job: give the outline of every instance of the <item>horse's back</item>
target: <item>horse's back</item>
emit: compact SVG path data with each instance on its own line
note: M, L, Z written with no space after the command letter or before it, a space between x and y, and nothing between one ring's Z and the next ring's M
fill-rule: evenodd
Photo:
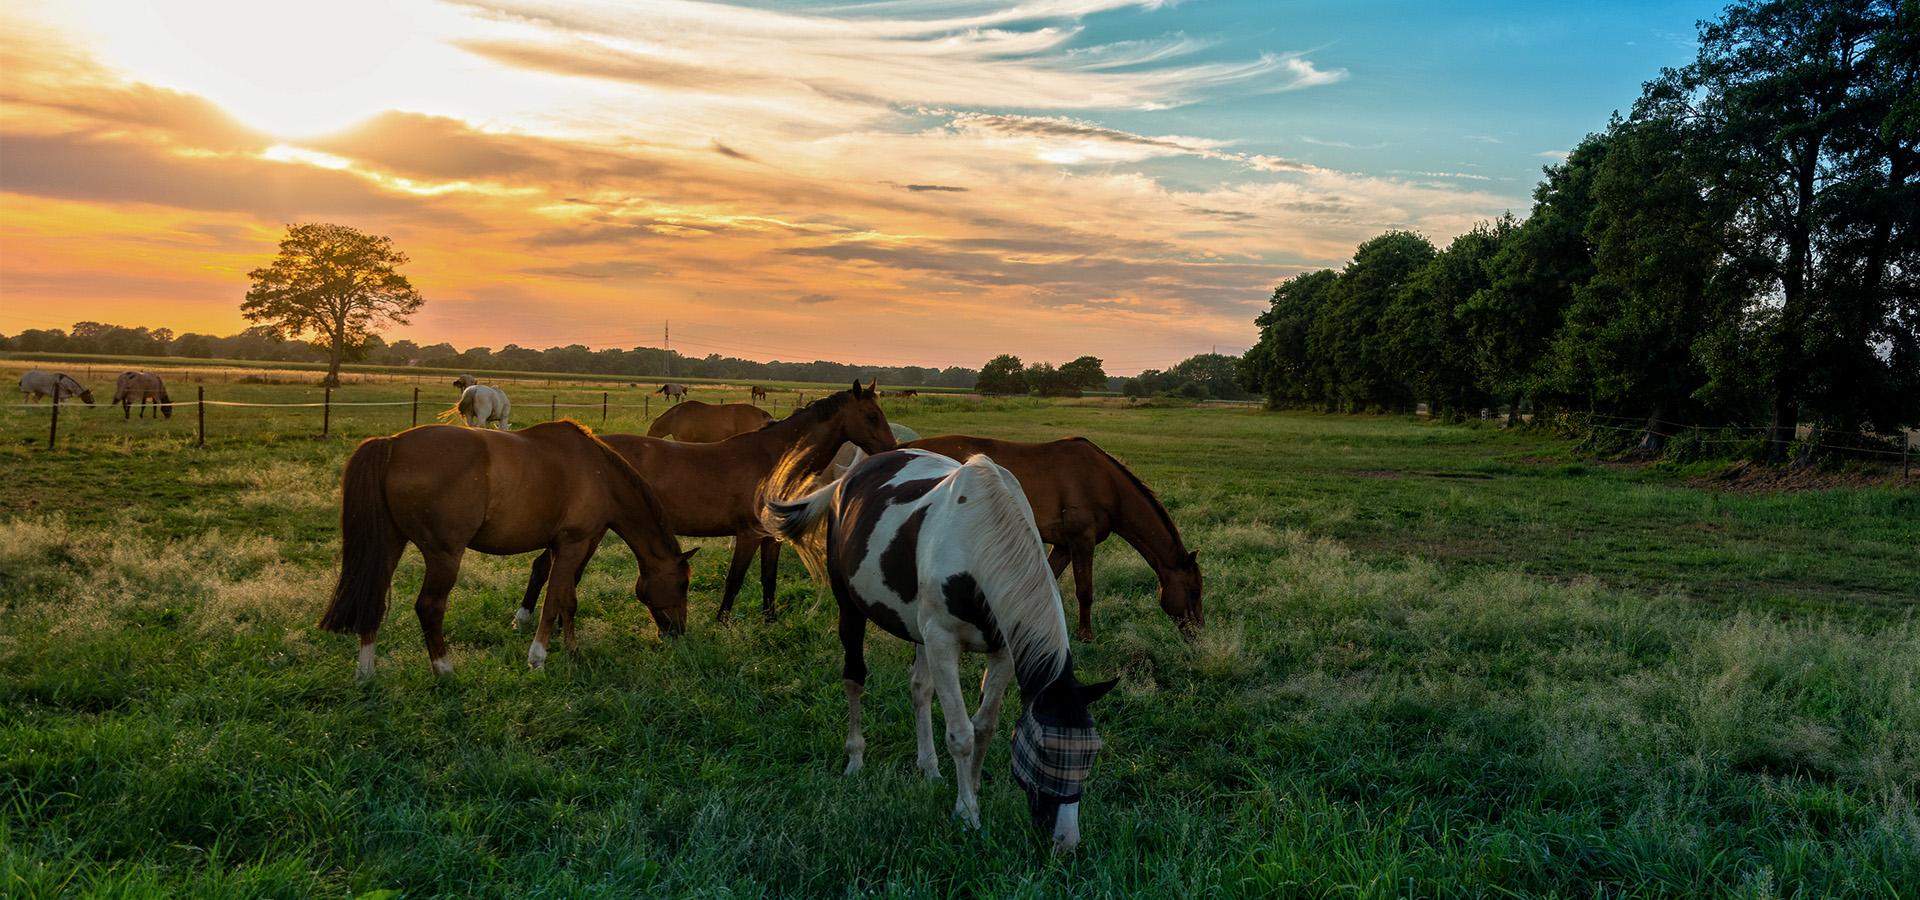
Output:
M1035 443L1010 441L966 435L944 435L912 441L909 446L963 459L975 454L985 454L1016 477L1044 536L1049 542L1059 543L1090 529L1098 531L1117 499L1104 452L1082 437Z

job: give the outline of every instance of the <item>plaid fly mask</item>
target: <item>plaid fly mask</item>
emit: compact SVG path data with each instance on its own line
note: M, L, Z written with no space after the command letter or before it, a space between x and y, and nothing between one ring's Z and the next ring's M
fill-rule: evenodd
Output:
M1044 725L1028 713L1021 716L1014 731L1011 762L1014 777L1021 786L1034 793L1064 803L1078 802L1082 792L1082 784L1090 774L1095 758L1104 742L1092 727L1063 727Z

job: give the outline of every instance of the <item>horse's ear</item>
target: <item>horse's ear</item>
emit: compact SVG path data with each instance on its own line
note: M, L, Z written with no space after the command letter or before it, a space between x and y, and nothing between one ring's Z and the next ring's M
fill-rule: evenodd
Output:
M1188 565L1197 566L1198 552L1199 551L1195 550L1189 553L1187 559Z
M689 562L699 550L700 548L696 547L680 554L679 558L682 563Z
M876 377L871 378L867 386L868 393L876 393L877 389L877 375Z
M1079 686L1078 692L1083 704L1090 705L1110 692L1119 683L1117 678L1094 684Z
M863 386L856 378L851 385L851 391L856 398L862 394Z

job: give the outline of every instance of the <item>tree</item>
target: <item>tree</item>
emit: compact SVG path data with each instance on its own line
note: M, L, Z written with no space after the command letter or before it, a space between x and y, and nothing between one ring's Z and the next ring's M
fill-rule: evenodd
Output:
M1087 354L1061 365L1058 370L1061 376L1072 388L1076 394L1080 391L1105 388L1107 376L1103 368L1103 360Z
M1331 269L1297 275L1274 288L1269 309L1256 319L1261 338L1244 356L1240 368L1240 381L1246 388L1265 395L1269 406L1276 409L1297 405L1316 405L1332 410L1334 399L1330 354L1312 340L1313 326L1326 312L1340 275Z
M1413 276L1432 259L1437 251L1425 237L1408 231L1390 231L1362 243L1334 286L1327 314L1315 322L1309 338L1329 350L1338 386L1336 393L1339 406L1352 412L1368 409L1412 410L1414 399L1404 372L1397 370L1381 329L1386 308Z
M1021 360L1016 356L1003 354L992 359L984 365L976 379L975 387L978 392L986 394L1025 394L1028 390L1027 374Z
M313 223L290 226L273 263L248 273L252 285L241 307L243 315L288 341L305 337L327 353L329 366L325 384L339 385L339 367L382 327L404 323L425 301L397 268L409 261L406 254L394 248L389 237L366 234L347 226Z
M1416 398L1426 399L1434 416L1458 419L1485 406L1464 310L1473 295L1489 286L1491 260L1516 227L1510 215L1492 223L1482 223L1457 238L1411 277L1384 313L1383 333L1396 368L1411 385Z

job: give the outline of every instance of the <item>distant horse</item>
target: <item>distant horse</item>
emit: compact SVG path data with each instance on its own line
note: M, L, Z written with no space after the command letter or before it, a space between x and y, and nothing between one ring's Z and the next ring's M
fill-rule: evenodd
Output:
M685 384L673 383L666 383L654 392L665 395L671 401L677 403L685 398L689 392L689 388Z
M758 385L754 385L750 387L750 400L754 403L759 403L767 400L769 396L769 392L765 387Z
M774 418L766 411L750 404L709 404L701 401L689 400L674 406L652 422L646 435L658 438L672 437L682 442L705 443L721 441L733 436L762 428Z
M115 392L110 405L121 405L123 409L123 419L130 418L133 405L137 402L140 406L143 419L150 402L158 406L157 414L170 418L172 411L172 403L161 378L151 372L128 371L122 373L116 381Z
M1078 804L1101 741L1087 708L1115 683L1082 686L1075 677L1061 601L1031 512L1014 476L983 455L962 463L927 451L899 449L862 460L842 479L795 500L766 503L767 528L792 539L817 520L826 520L830 579L838 607L844 686L849 708L847 775L862 768L865 743L860 724L865 677L864 638L867 622L917 645L912 677L919 768L931 779L940 775L933 745L930 697L939 696L958 790L954 814L970 827L980 826L977 786L1009 681L1017 681L1025 708L1013 731L1013 777L1026 793L1034 825L1052 833L1056 851L1071 850L1079 843ZM990 654L978 711L969 719L958 675L961 650Z
M915 389L905 389L896 392L896 396L903 398L916 398L919 392Z
M958 459L982 452L1015 474L1033 510L1042 539L1053 547L1049 562L1056 576L1072 565L1078 605L1078 638L1092 639L1090 612L1094 596L1093 557L1096 546L1115 533L1140 553L1157 574L1160 606L1187 635L1203 625L1202 580L1196 552L1187 549L1173 520L1152 490L1130 470L1092 442L1079 437L1043 443L1025 443L962 435L947 435L912 441L909 445Z
M75 396L90 406L95 404L92 392L64 373L55 373L38 370L29 370L20 377L19 390L32 401L37 402L43 397L52 397L55 404Z
M441 422L450 422L457 417L468 427L482 427L491 426L500 430L510 429L510 402L506 394L498 388L480 384L470 376L461 375L452 384L463 389L457 404L436 416Z
M896 442L873 395L855 383L851 389L827 396L763 428L713 443L686 443L629 435L604 435L603 440L621 454L649 482L662 505L668 526L679 536L734 537L734 550L717 619L727 619L757 547L760 555L763 615L773 618L779 553L778 542L761 527L760 508L765 495L782 495L827 469L842 444L880 451L891 449ZM552 563L546 554L536 560L516 622L529 622Z
M649 486L621 456L579 424L563 420L508 433L432 425L363 441L345 466L342 496L342 567L330 605L318 624L326 630L360 635L357 675L364 680L374 673L374 643L383 620L394 570L408 542L421 549L426 573L415 605L433 670L440 675L452 671L442 623L465 550L508 556L543 549L552 556L554 576L548 602L528 654L529 666L543 666L553 625L561 625L567 650L574 651L575 586L606 531L615 531L637 557L639 573L634 590L665 636L684 632L691 556L663 524L660 505Z

